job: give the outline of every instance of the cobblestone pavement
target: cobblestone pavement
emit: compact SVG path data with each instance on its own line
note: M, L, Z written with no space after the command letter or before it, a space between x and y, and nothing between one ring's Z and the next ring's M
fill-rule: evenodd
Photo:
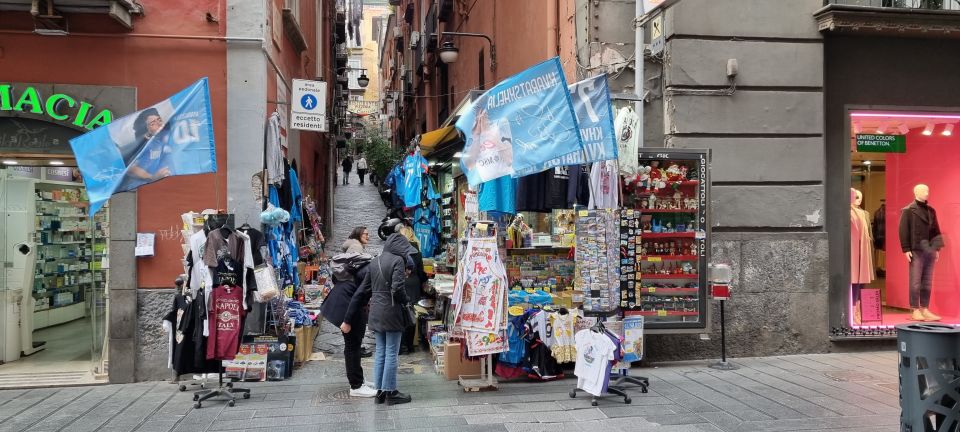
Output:
M0 391L0 431L305 431L519 431L649 431L672 432L695 431L816 431L877 432L898 430L897 360L895 352L810 355L735 360L741 369L722 372L705 367L706 362L673 363L633 370L631 374L648 376L652 382L649 394L633 393L630 406L615 398L601 400L595 408L583 394L572 400L567 394L576 381L568 379L548 383L504 382L496 392L464 393L454 381L446 381L434 372L428 358L421 356L401 356L400 389L412 393L413 403L395 406L375 405L371 399L352 399L347 396L342 359L308 362L290 381L246 384L253 392L250 400L239 400L234 408L214 400L195 410L190 392L179 392L174 384L158 382L103 386Z
M368 228L370 235L370 243L367 250L376 255L382 248L382 242L376 234L382 219L386 213L386 209L379 197L378 189L367 180L364 185L359 185L358 178L355 173L351 173L349 185L338 184L335 191L333 238L330 244L331 253L339 252L342 244L355 226L364 226ZM338 175L343 176L342 171Z

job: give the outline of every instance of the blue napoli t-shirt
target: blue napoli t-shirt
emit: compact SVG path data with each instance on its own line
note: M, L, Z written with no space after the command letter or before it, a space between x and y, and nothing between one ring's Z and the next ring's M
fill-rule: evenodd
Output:
M422 190L422 175L428 162L418 153L407 156L404 161L403 166L403 189L402 194L405 207L413 207L420 205Z
M497 211L512 214L516 214L516 199L515 195L516 187L516 180L508 176L504 176L481 184L478 196L478 206L480 211Z

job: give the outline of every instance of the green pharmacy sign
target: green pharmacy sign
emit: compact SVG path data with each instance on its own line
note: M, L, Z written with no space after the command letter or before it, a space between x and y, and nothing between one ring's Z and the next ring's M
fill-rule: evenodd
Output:
M0 111L17 111L25 113L30 113L47 117L57 122L67 123L90 130L112 122L113 113L106 109L98 111L88 102L80 101L66 94L58 93L44 97L36 87L30 86L25 87L20 91L15 90L11 84L0 84Z
M893 153L906 153L906 135L900 135L864 134L856 134L856 147L858 152Z

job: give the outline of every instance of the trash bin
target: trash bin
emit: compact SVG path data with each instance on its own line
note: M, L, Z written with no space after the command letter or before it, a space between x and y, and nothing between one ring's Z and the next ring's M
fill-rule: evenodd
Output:
M960 430L960 364L960 328L948 325L928 323L897 325L898 335L900 399L901 405L901 432L952 431Z

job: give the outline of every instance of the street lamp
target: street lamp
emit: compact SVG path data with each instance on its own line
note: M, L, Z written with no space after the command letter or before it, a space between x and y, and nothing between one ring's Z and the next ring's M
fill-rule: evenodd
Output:
M362 68L343 67L337 69L338 74L343 71L350 70L361 71L361 75L358 77L357 81L358 85L362 88L366 88L369 84L370 80L365 73L366 69Z
M457 61L459 52L458 48L454 45L452 41L447 40L442 43L439 49L439 54L441 61L447 64L454 63Z
M388 92L386 96L384 97L384 101L389 104L390 102L391 104L394 100L394 98L392 92Z
M490 37L484 34L478 33L450 32L441 32L437 40L443 40L445 36L479 37L487 40L490 46L491 71L496 69L496 49L495 45ZM458 58L459 51L451 40L447 39L439 46L439 54L441 61L448 64L456 62ZM433 36L437 36L435 33Z

